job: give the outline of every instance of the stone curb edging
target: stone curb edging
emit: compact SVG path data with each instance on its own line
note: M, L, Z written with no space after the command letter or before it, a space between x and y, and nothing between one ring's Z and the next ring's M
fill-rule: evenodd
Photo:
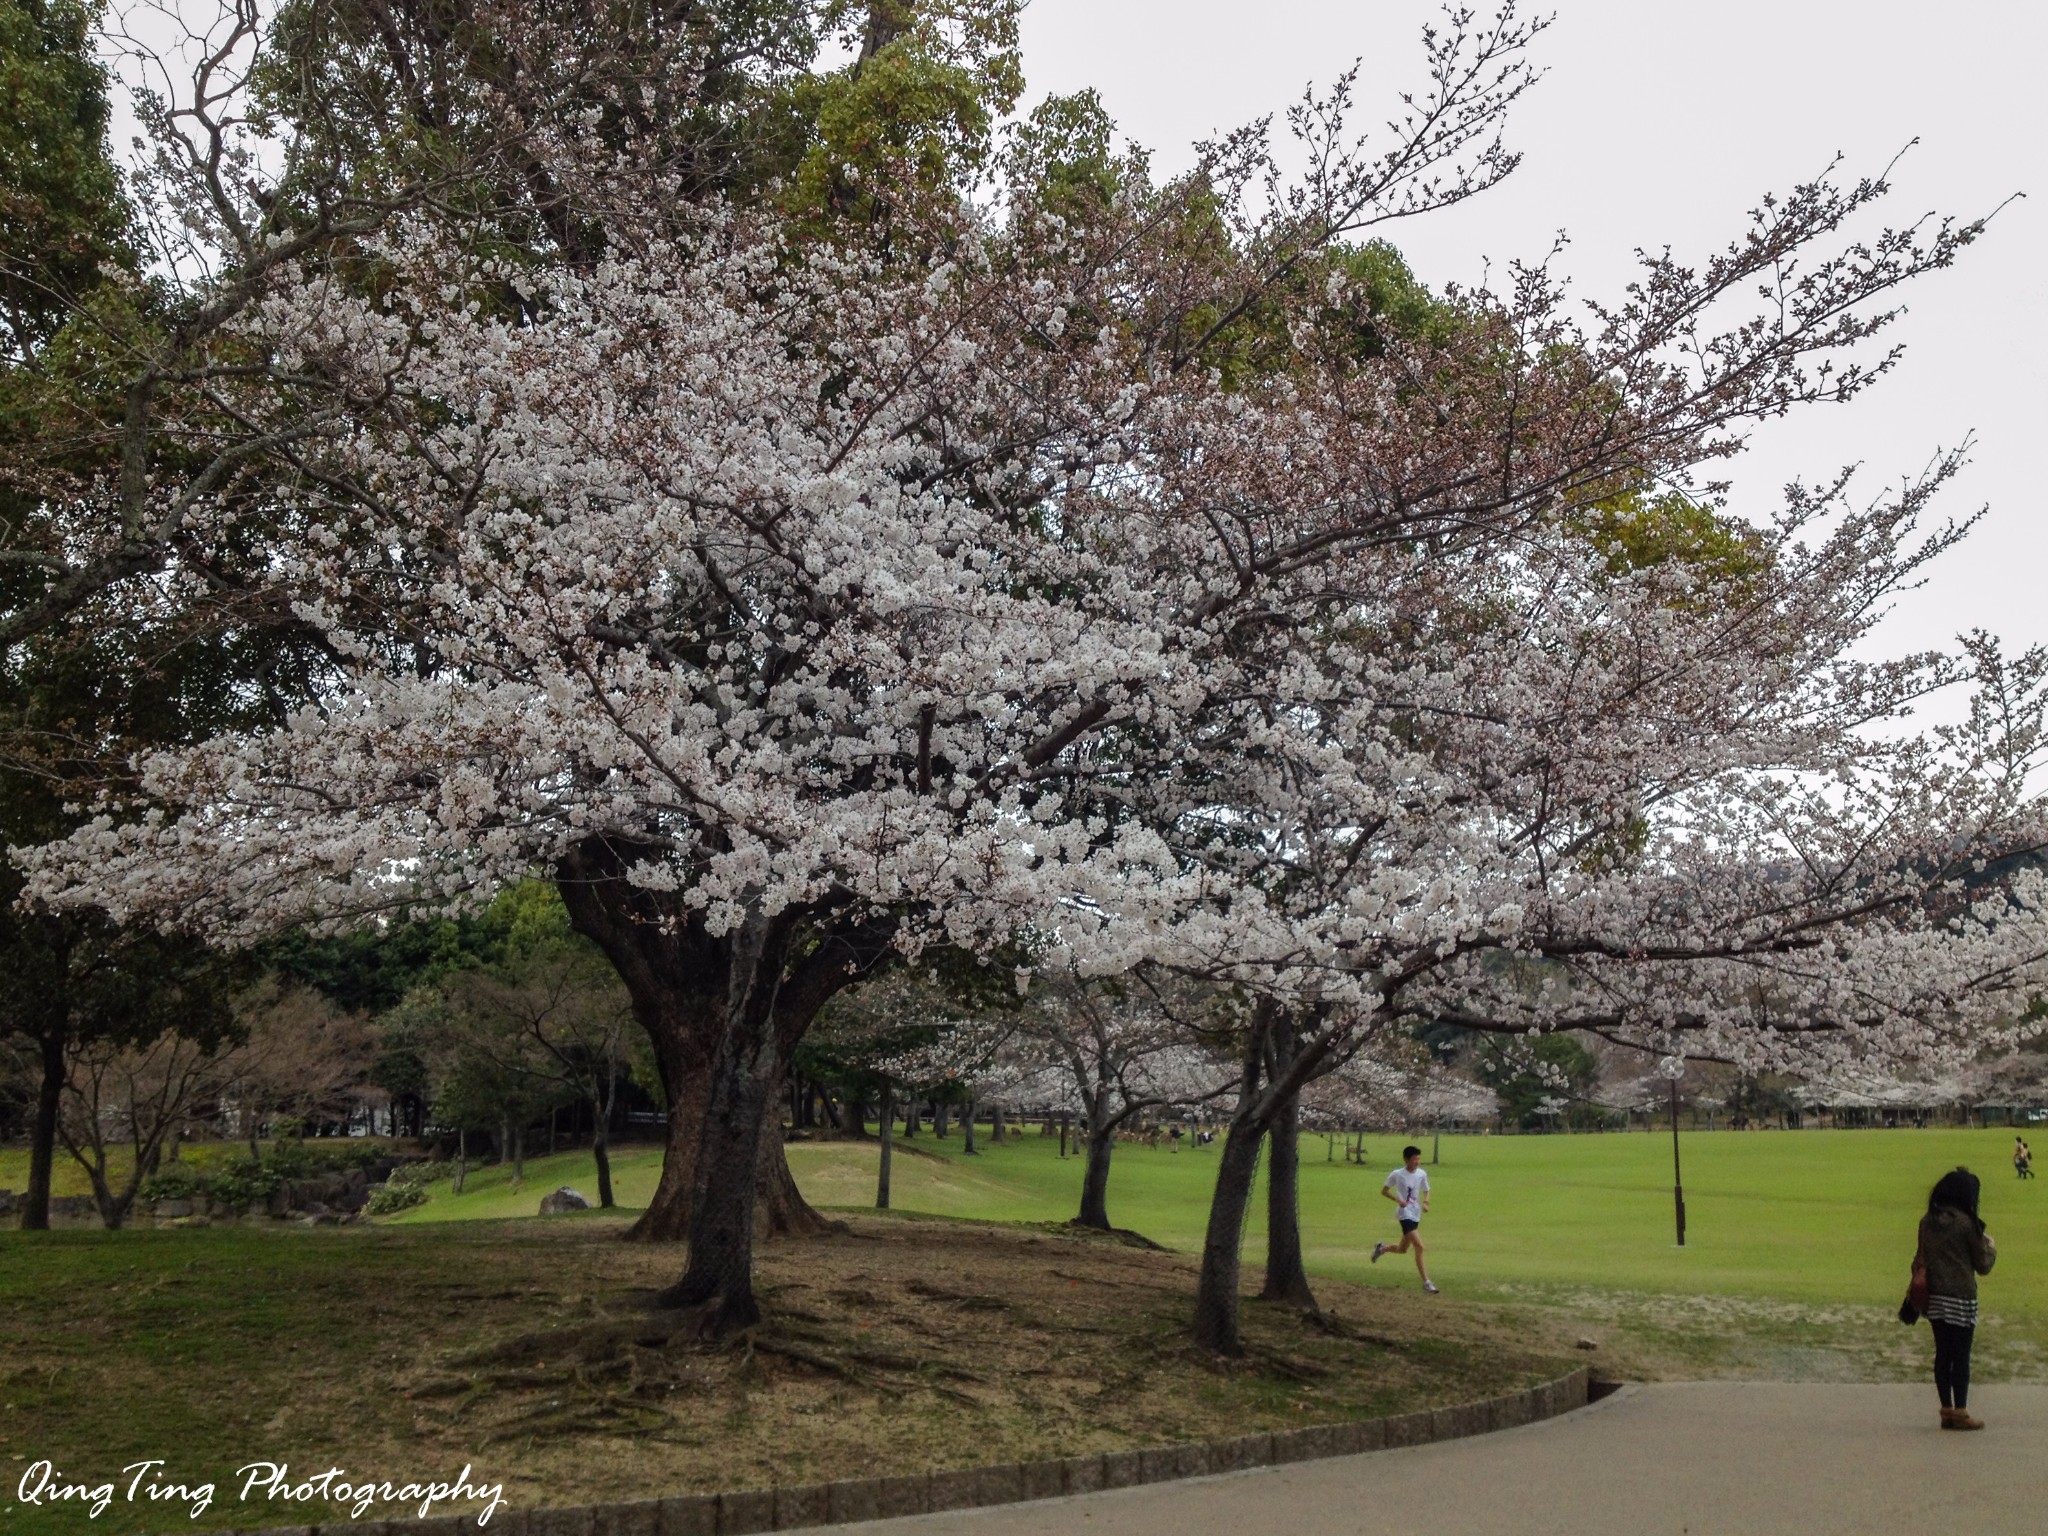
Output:
M491 1536L745 1536L1051 1498L1423 1444L1519 1427L1584 1407L1589 1400L1590 1369L1582 1367L1556 1380L1494 1398L1386 1418L1305 1427L1291 1431L1023 1463L1008 1463L901 1475L590 1506L499 1511L484 1529ZM473 1516L446 1516L417 1520L365 1521L317 1527L288 1527L243 1534L251 1536L457 1536L478 1531Z

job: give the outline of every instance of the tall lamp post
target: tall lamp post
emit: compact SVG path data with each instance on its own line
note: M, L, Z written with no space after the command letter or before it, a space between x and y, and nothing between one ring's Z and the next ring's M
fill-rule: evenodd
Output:
M1680 1160L1678 1084L1685 1071L1684 1058L1674 1055L1665 1058L1661 1065L1661 1071L1668 1080L1674 1165L1674 1194L1677 1247L1686 1246L1686 1220Z

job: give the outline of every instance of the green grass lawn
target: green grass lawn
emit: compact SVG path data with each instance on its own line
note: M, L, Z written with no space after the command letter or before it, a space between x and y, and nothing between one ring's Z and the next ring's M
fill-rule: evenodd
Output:
M2022 1184L2010 1175L2008 1131L1904 1130L1686 1134L1684 1144L1689 1231L1684 1250L1673 1244L1669 1136L1652 1134L1444 1138L1428 1235L1434 1277L1457 1297L1561 1309L1589 1333L1646 1348L1649 1370L1746 1370L1795 1375L1845 1371L1890 1376L1913 1371L1924 1332L1884 1324L1903 1289L1916 1216L1935 1177L1962 1162L1985 1177L1984 1215L2000 1244L2001 1266L1984 1287L1983 1368L1990 1374L2048 1377L2048 1180ZM1005 1221L1062 1221L1074 1212L1082 1167L1034 1129L966 1158L958 1134L899 1144L893 1199L898 1211ZM1329 1158L1326 1139L1310 1134L1303 1142L1303 1235L1311 1272L1384 1287L1416 1284L1410 1262L1367 1263L1373 1239L1393 1234L1392 1211L1377 1192L1403 1138L1372 1137L1364 1167ZM1112 1219L1178 1251L1195 1251L1204 1228L1217 1148L1120 1147L1109 1190ZM587 1152L530 1159L520 1188L503 1166L473 1168L462 1196L441 1180L428 1204L396 1219L409 1224L532 1216L541 1195L561 1183L595 1194ZM789 1147L791 1166L810 1199L823 1207L871 1208L877 1151L873 1144L801 1143ZM613 1160L618 1200L629 1209L645 1204L659 1172L658 1147L625 1146ZM1256 1203L1246 1234L1247 1262L1257 1265L1263 1245L1263 1213ZM0 1158L0 1187L13 1170Z
M1879 1328L1903 1293L1916 1220L1935 1177L1962 1162L1985 1178L1983 1213L2000 1246L2000 1267L1983 1288L1986 1365L2005 1374L2048 1375L2048 1181L2021 1183L2010 1174L2008 1131L1904 1130L1685 1134L1688 1246L1674 1245L1669 1135L1444 1136L1428 1236L1433 1277L1455 1295L1567 1308L1590 1328L1609 1326L1655 1341L1664 1352L1711 1367L1728 1338L1767 1339L1795 1374L1800 1349L1848 1347L1875 1355L1880 1375L1906 1370L1925 1329ZM1065 1220L1077 1204L1082 1163L1034 1130L966 1158L959 1137L918 1136L895 1160L892 1201L899 1211L1011 1221ZM1303 1239L1311 1272L1378 1286L1414 1286L1411 1261L1367 1262L1374 1239L1394 1235L1391 1207L1378 1194L1403 1138L1368 1138L1369 1162L1352 1166L1318 1134L1302 1145ZM1218 1148L1125 1146L1118 1148L1110 1186L1111 1219L1174 1249L1195 1251L1203 1233ZM592 1192L588 1155L530 1160L521 1190L496 1166L472 1174L462 1197L437 1184L431 1203L400 1218L409 1222L531 1215L540 1194L562 1182ZM873 1145L813 1143L790 1146L791 1168L809 1198L823 1207L871 1207L877 1154ZM660 1153L629 1148L614 1160L620 1203L637 1206L652 1192ZM1262 1257L1263 1212L1256 1204L1245 1238L1249 1264Z

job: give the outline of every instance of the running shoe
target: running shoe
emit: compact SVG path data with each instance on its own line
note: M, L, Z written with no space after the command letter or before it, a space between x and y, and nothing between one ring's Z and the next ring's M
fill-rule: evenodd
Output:
M1385 1251L1388 1245L1383 1242L1376 1242L1374 1249L1370 1257L1370 1262L1377 1263Z
M1425 1282L1424 1287L1425 1292L1432 1295L1439 1294L1439 1288L1431 1282Z

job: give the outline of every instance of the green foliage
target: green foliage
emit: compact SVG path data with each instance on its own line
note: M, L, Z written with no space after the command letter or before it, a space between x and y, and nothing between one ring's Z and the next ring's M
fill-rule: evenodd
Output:
M1565 1100L1567 1123L1581 1124L1589 1111L1596 1122L1605 1116L1583 1101L1598 1080L1598 1066L1590 1052L1576 1037L1565 1033L1549 1033L1526 1038L1489 1037L1480 1047L1475 1061L1476 1075L1501 1097L1503 1117L1527 1129L1547 1123L1544 1103Z
M0 0L0 119L8 126L0 139L0 313L9 361L19 362L35 352L63 326L72 302L100 284L107 267L132 267L127 210L105 143L109 114L106 73L94 57L89 35L100 8L96 0Z
M371 1216L393 1214L425 1204L428 1198L427 1191L415 1184L400 1183L394 1180L376 1188L370 1194L364 1211Z
M179 1161L166 1164L159 1171L142 1182L138 1190L138 1199L145 1205L163 1200L188 1199L204 1195L208 1187L208 1181L199 1169L186 1162Z
M1632 486L1574 510L1567 523L1603 557L1610 573L1619 576L1674 564L1680 565L1713 596L1705 600L1723 602L1747 589L1769 566L1756 533L1675 491L1658 493Z
M842 70L797 79L787 97L787 112L805 142L780 198L784 208L815 227L846 221L884 225L899 199L942 199L956 196L991 165L995 124L1012 109L1024 86L1017 46L1017 7L1012 0L887 0L872 7L861 56Z

